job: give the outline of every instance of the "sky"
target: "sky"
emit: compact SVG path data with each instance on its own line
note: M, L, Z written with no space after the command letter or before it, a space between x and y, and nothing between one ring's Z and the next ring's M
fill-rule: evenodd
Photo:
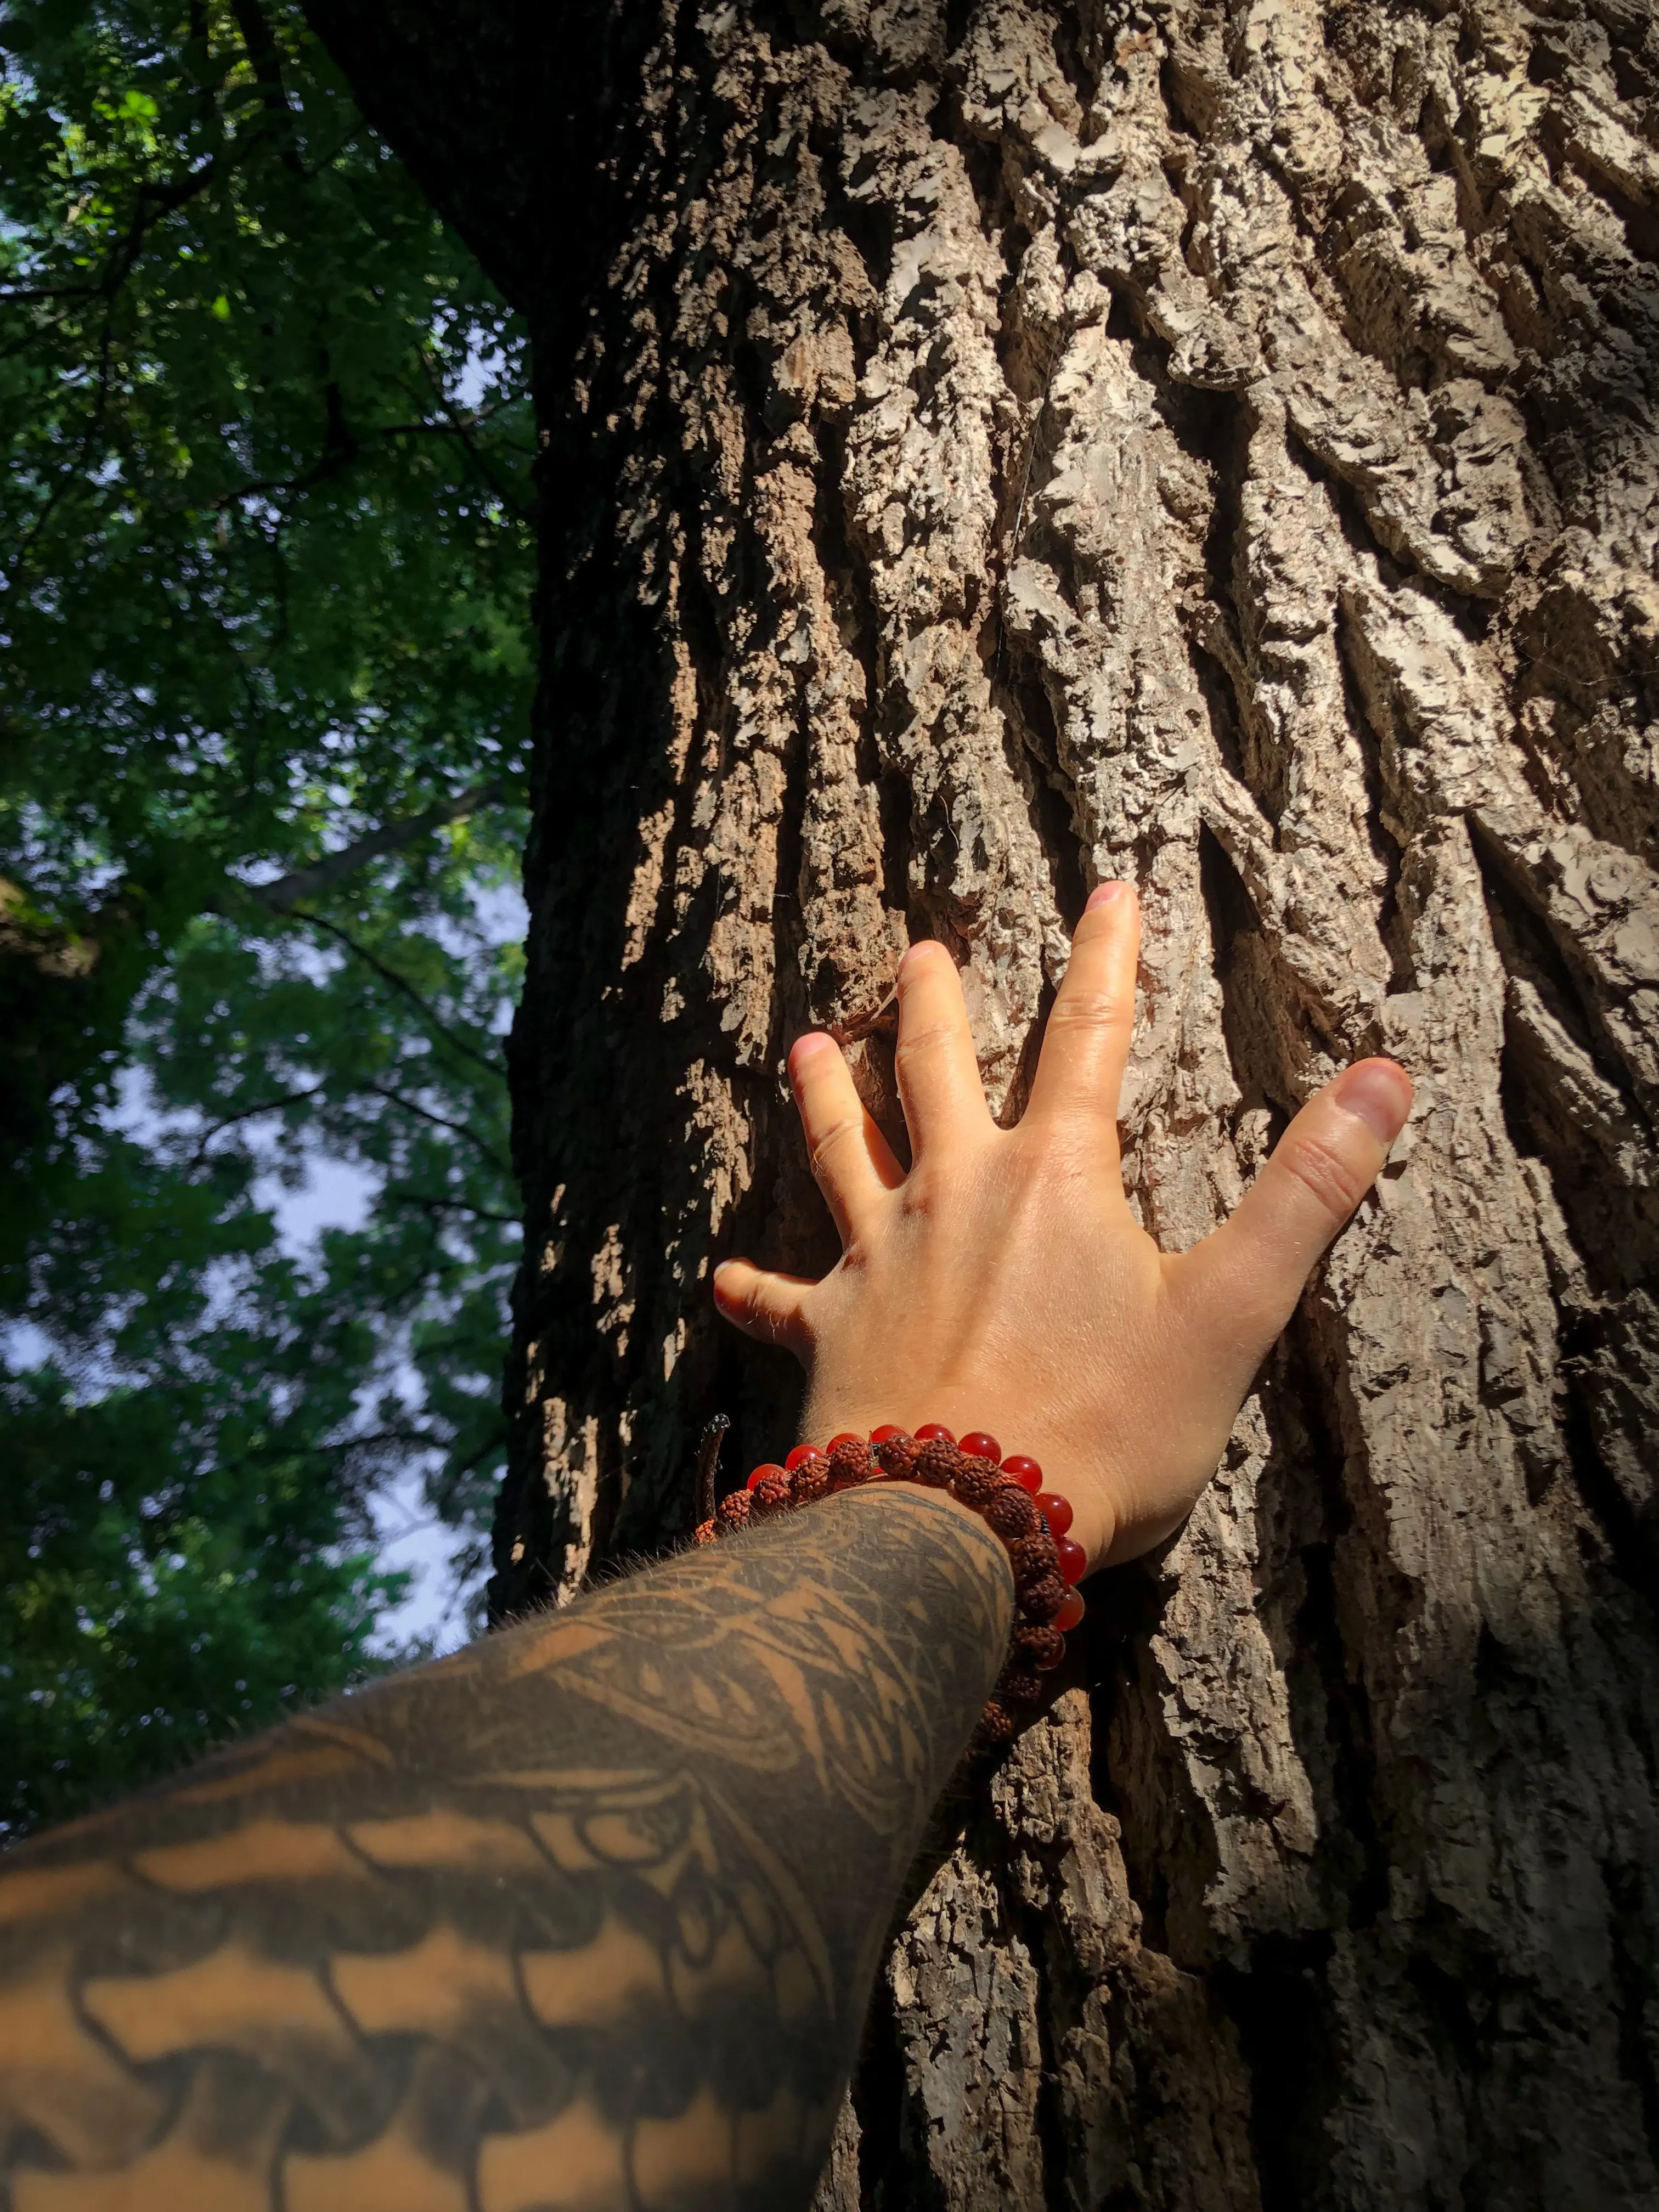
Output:
M453 1650L465 1640L465 1611L470 1589L457 1576L454 1559L466 1540L463 1533L447 1528L432 1514L422 1494L420 1468L413 1466L373 1501L382 1566L411 1571L414 1578L404 1603L384 1617L379 1643L389 1649L417 1636L434 1636L440 1651ZM275 1217L278 1235L285 1248L298 1256L327 1228L354 1228L362 1223L372 1198L373 1179L349 1163L320 1155L313 1160L306 1182L296 1189L285 1189L275 1176L262 1180L257 1194Z
M429 1639L441 1654L466 1641L466 1614L477 1583L465 1581L458 1563L469 1541L468 1533L449 1528L429 1510L422 1493L422 1467L416 1462L371 1500L381 1565L410 1572L411 1583L404 1601L383 1617L376 1646L391 1651L417 1638ZM374 1176L348 1161L319 1152L312 1153L303 1181L289 1188L275 1172L256 1179L252 1195L271 1213L280 1243L295 1258L304 1257L325 1230L360 1226L374 1198ZM161 1126L145 1076L129 1067L121 1078L110 1121L141 1137ZM490 939L500 944L524 935L526 911L516 890L497 885L477 894L477 915ZM0 1362L22 1368L46 1363L54 1350L48 1337L29 1322L0 1322ZM398 1378L411 1397L418 1396L419 1382L411 1368Z
M391 1484L373 1501L382 1565L410 1571L413 1578L404 1602L384 1617L378 1644L389 1650L417 1637L432 1637L440 1652L454 1649L465 1640L465 1613L474 1587L462 1581L455 1564L468 1539L463 1533L448 1528L429 1510L422 1492L422 1468L416 1463ZM259 1180L255 1194L274 1217L279 1237L287 1249L300 1257L326 1228L359 1226L373 1199L374 1179L352 1164L319 1152L313 1155L304 1183L287 1189L275 1175ZM477 919L491 941L501 944L523 939L528 912L516 887L496 885L474 892ZM411 1371L407 1380L411 1391L418 1389Z

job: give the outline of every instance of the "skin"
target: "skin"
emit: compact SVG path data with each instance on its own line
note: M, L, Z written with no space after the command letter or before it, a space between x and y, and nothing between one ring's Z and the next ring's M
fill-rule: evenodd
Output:
M1116 1112L1132 1036L1140 921L1133 888L1112 882L1092 894L1050 1017L1030 1103L1017 1128L999 1129L984 1099L960 983L944 947L920 942L899 967L896 1073L914 1157L907 1176L861 1104L840 1048L821 1032L798 1041L789 1066L812 1164L842 1239L842 1260L820 1283L728 1261L714 1279L720 1310L746 1334L788 1346L808 1375L802 1436L822 1443L836 1432L939 1420L959 1434L977 1428L1036 1460L1075 1509L1072 1533L1096 1566L1138 1556L1176 1528L1213 1472L1258 1365L1291 1316L1312 1267L1374 1182L1411 1109L1410 1079L1393 1060L1369 1059L1349 1068L1302 1108L1231 1220L1186 1254L1163 1254L1131 1214L1121 1181Z
M0 1881L0 2171L15 2212L786 2212L810 2203L902 1879L1000 1669L1015 1611L1008 1556L979 1516L940 1493L886 1485L850 1492L666 1562L240 1746L148 1793L13 1852ZM1155 1542L1208 1478L1254 1370L1320 1252L1374 1176L1410 1102L1405 1078L1387 1062L1349 1071L1300 1115L1231 1224L1188 1255L1161 1256L1133 1224L1119 1187L1113 1111L1129 1039L1136 942L1132 896L1092 903L1053 1014L1030 1109L1018 1132L997 1132L985 1109L955 974L937 946L913 949L901 974L898 1065L915 1163L904 1176L859 1108L844 1062L826 1038L802 1039L792 1063L810 1146L847 1249L817 1285L730 1266L719 1279L721 1306L746 1328L793 1344L808 1366L807 1433L890 1419L984 1423L1045 1460L1095 1560Z

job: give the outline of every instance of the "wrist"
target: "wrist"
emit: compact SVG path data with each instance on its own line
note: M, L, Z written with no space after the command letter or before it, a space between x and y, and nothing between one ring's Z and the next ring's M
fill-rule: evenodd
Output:
M699 1520L691 1540L699 1547L764 1530L779 1517L852 1494L912 1499L918 1509L943 1510L954 1520L981 1523L1006 1551L1013 1601L1012 1629L1002 1668L983 1710L975 1742L983 1747L1009 1741L1043 1697L1045 1676L1064 1660L1066 1634L1084 1618L1085 1602L1076 1588L1090 1564L1085 1550L1068 1532L1075 1517L1066 1496L1045 1488L1042 1468L1027 1455L1007 1455L989 1431L969 1430L958 1438L942 1423L921 1423L915 1433L885 1421L868 1431L847 1429L822 1438L811 1433L813 1408L808 1407L809 1434L780 1462L763 1462L752 1468L743 1488L722 1494L710 1516Z
M1119 1517L1101 1480L1060 1437L1046 1431L1042 1421L988 1407L984 1395L967 1388L945 1387L928 1392L926 1401L874 1407L811 1388L801 1417L797 1443L822 1449L837 1433L872 1434L881 1425L891 1423L914 1435L924 1424L940 1423L957 1439L976 1431L995 1435L1004 1456L1016 1454L1034 1461L1042 1468L1042 1490L1065 1497L1073 1507L1073 1519L1068 1534L1085 1553L1087 1575L1104 1566L1119 1528Z

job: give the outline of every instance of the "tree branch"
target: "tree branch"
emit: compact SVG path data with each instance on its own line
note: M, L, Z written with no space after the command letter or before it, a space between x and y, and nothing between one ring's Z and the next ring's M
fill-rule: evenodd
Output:
M456 434L479 475L507 507L523 520L529 520L532 510L514 495L477 446L471 433L474 425L486 418L481 412L463 418L451 405L441 375L428 352L423 348L421 354L422 369L436 402L449 418L448 426Z
M460 1200L420 1195L415 1193L384 1193L385 1203L409 1206L432 1212L454 1212L465 1213L473 1218L518 1228L522 1226L520 1216L495 1212Z
M410 0L394 9L376 0L307 0L307 17L348 77L361 110L405 160L420 187L456 228L508 300L522 305L547 254L547 196L543 189L549 154L545 87L553 61L568 59L567 25L577 10L558 3L548 10L526 9L507 0L483 0L467 13L465 36L456 36L457 17L443 0Z
M444 1022L431 1006L406 978L387 965L342 927L312 912L296 908L297 917L333 937L406 998L417 1008L431 1029L459 1052L491 1076L500 1079L505 1072L500 1060L481 1054L455 1033Z
M316 1097L327 1089L326 1084L319 1083L305 1089L289 1092L274 1098L258 1102L220 1120L202 1133L188 1164L194 1168L205 1158L208 1146L224 1130L242 1121L280 1110L288 1105Z
M261 101L270 124L282 140L281 159L295 174L305 174L294 125L294 115L282 74L280 51L270 25L256 0L232 0L232 11L260 91Z
M371 1082L363 1086L370 1092L384 1098L453 1135L465 1139L499 1172L510 1179L512 1170L469 1127L452 1121L386 1085Z
M251 896L273 914L286 915L301 900L314 898L374 860L404 848L432 830L463 818L502 798L502 785L498 780L437 803L416 815L394 818L334 854L327 854L266 884L242 885Z

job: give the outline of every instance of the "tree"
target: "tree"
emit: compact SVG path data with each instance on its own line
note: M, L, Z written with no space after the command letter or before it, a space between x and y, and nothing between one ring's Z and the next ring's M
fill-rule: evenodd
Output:
M940 935L966 969L988 1082L1015 1115L1070 922L1094 879L1133 872L1149 922L1126 1163L1142 1217L1171 1244L1199 1237L1232 1201L1291 1107L1348 1055L1397 1051L1420 1085L1409 1144L1310 1294L1192 1522L1162 1556L1097 1592L1082 1674L942 1844L893 1948L823 2198L838 2205L1638 2207L1659 2189L1659 1847L1654 1797L1659 1319L1653 1300L1659 793L1659 25L1641 0L1557 0L1547 14L1482 4L902 4L474 11L463 40L430 0L312 0L360 99L531 324L544 446L542 653L527 981L513 1061L529 1237L517 1298L514 1460L496 1521L496 1607L508 1612L676 1525L696 1422L724 1403L751 1455L787 1431L790 1378L714 1337L705 1278L730 1245L809 1267L827 1248L775 1066L805 1021L839 1025L890 1127L887 987L907 936Z
M496 1399L507 1286L519 1251L500 1038L520 964L488 914L518 869L528 692L528 431L522 330L362 118L297 11L143 0L49 0L1 28L0 560L6 681L0 714L0 1143L8 1196L0 1217L0 1834L67 1814L362 1674L397 1578L374 1570L370 1500L393 1474L422 1472L434 1510L474 1528L497 1486L506 1431ZM272 1193L323 1152L362 1172L367 1217L297 1258L277 1240Z

